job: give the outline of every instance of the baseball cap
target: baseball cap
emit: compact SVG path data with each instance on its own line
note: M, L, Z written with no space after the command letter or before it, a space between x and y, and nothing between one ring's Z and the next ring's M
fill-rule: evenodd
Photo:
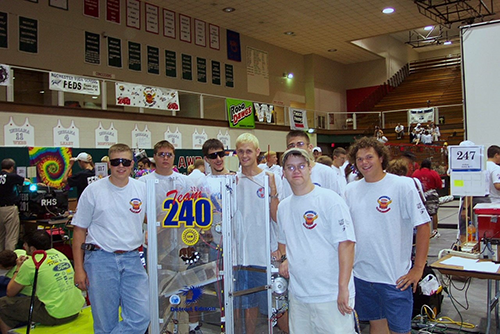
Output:
M290 155L295 155L293 156L299 155L305 158L306 161L311 162L311 158L309 154L306 150L298 148L291 148L284 152L281 160L283 165Z
M315 151L322 152L322 149L319 147L314 147L312 151L314 152Z
M81 152L81 154L80 152L76 158L77 160L85 162L89 162L90 158L90 155L89 154L85 152Z

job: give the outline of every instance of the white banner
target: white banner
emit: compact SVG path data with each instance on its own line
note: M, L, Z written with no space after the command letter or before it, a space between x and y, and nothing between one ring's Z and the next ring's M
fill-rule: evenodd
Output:
M306 110L299 109L289 108L290 128L293 130L308 130L307 119L307 115Z
M201 134L199 133L198 132L196 128L192 136L192 141L193 143L192 148L195 149L202 149L203 143L208 139L208 135L206 134L204 129L203 129Z
M422 123L433 122L434 120L434 108L432 107L430 108L414 109L410 109L408 110L409 120L409 124Z
M176 148L174 149L178 149L182 148L182 135L178 128L175 129L177 130L173 133L171 132L169 127L167 127L167 131L164 133L164 137L166 141L167 140Z
M11 71L10 66L4 64L0 64L0 86L8 86L11 80L10 79Z
M61 91L80 94L100 96L100 85L99 81L95 79L71 75L53 72L50 72L50 79L49 88L52 90Z
M73 119L69 128L64 128L59 119L57 125L53 129L54 147L71 147L78 148L80 147L79 142L79 129L75 125Z
M116 104L119 105L151 108L156 109L178 111L180 110L179 104L178 93L176 90L171 90L163 88L146 86L135 84L125 83L115 83Z
M132 132L132 148L136 148L149 149L152 147L151 142L151 133L148 129L147 124L142 132L139 130L137 125L136 123L135 127Z
M227 129L225 134L222 134L221 130L219 130L219 132L217 136L217 139L221 141L223 144L225 149L229 149L231 146L230 136L228 132L228 130Z
M96 128L95 132L96 148L108 148L117 143L118 141L118 132L114 127L112 122L109 129L104 129L101 122L99 122L99 124L98 128Z
M34 128L29 122L28 118L25 119L25 123L20 126L14 123L13 119L11 116L8 123L4 125L4 146L24 146L33 147L35 146L34 133Z

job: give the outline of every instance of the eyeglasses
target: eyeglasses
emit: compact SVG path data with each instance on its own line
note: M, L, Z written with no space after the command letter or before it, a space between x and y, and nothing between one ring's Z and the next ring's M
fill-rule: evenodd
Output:
M219 152L214 152L210 154L207 154L207 158L212 159L217 159L217 157L223 158L225 156L225 152L223 151L217 151Z
M111 165L112 166L116 167L120 165L121 163L124 167L128 167L131 166L132 162L132 160L128 159L120 158L116 158L118 159L110 159L109 161Z
M296 143L291 143L287 145L287 149L293 148L297 147L295 148L300 148L305 146L307 144L304 142L298 142Z
M301 164L297 165L286 165L285 168L287 171L292 172L296 171L297 170L302 171L309 165L305 164Z
M169 152L160 152L162 153L157 153L156 155L165 159L166 158L171 158L175 155L173 153Z

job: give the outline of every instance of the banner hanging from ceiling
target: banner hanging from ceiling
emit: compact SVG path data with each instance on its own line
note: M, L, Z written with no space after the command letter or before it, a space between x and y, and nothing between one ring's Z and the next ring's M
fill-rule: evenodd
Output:
M115 83L116 104L125 106L142 107L156 109L176 111L180 110L178 91L157 87L145 86L137 84L126 83L120 82L122 83Z

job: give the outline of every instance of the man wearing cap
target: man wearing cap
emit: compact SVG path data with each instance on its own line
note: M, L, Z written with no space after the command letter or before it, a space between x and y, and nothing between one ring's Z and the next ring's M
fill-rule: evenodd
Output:
M1 164L0 179L0 251L5 249L10 250L14 250L18 241L19 235L19 229L20 223L19 218L19 214L17 205L19 201L19 196L17 187L22 185L25 179L15 173L15 160L8 158L2 160Z
M319 147L314 147L312 151L313 153L314 161L318 161L317 160L322 154L322 149Z
M130 177L134 165L132 151L127 144L115 144L109 148L109 167L111 175L90 184L84 191L78 203L78 209L72 221L74 226L73 243L74 265L75 270L74 283L81 290L89 290L95 333L144 333L149 325L149 300L148 277L138 251L144 240L142 228L146 210L146 184ZM119 306L121 310L121 322L119 315Z
M293 148L286 151L283 156L283 172L294 193L282 201L278 206L279 248L282 255L282 262L279 269L282 276L290 278L289 300L290 304L290 333L323 333L354 334L354 284L352 275L354 255L355 236L349 209L343 199L332 190L315 186L311 179L312 170L309 153L303 149Z
M73 156L70 160L68 168L67 168L63 177L63 183L67 183L71 187L77 187L77 198L79 199L84 189L91 183L99 179L95 175L94 163L91 155L85 152L80 152L75 159ZM77 160L79 167L83 170L71 176L68 176L73 167L73 165Z

